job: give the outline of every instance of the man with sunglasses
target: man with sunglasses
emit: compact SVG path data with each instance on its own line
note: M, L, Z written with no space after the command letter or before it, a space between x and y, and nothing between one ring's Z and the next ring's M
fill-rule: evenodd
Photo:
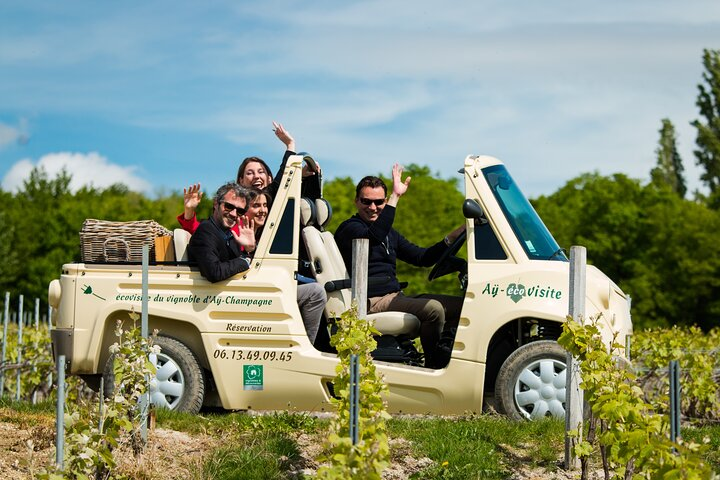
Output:
M368 277L368 313L376 313L384 311L401 311L413 314L420 320L420 338L425 356L425 366L429 368L444 368L449 361L463 301L462 297L428 294L410 297L404 295L396 275L396 259L401 260L416 266L427 267L432 266L465 229L464 225L451 232L441 241L427 248L420 247L409 241L393 228L398 200L407 192L411 176L402 181L402 166L395 164L392 171L393 191L387 199L387 186L380 178L373 176L364 177L356 187L355 205L358 213L341 224L336 231L335 238L349 273L352 271L352 241L357 238L369 238Z
M212 216L200 224L190 240L188 247L188 253L190 260L195 261L203 276L212 282L218 282L248 269L251 261L250 254L255 248L255 239L253 221L247 222L245 215L250 196L250 192L236 183L227 183L218 189L214 198ZM235 233L232 228L237 225L239 233Z
M211 282L218 282L249 269L255 246L254 220L248 221L245 215L252 193L246 188L234 183L228 183L219 188L214 198L212 217L202 222L190 239L188 250L190 260L197 262L198 267L203 276ZM327 300L326 291L317 283L299 284L297 290L297 301L302 319L310 342L314 342L318 332L323 311ZM233 228L237 223L240 233L234 233Z

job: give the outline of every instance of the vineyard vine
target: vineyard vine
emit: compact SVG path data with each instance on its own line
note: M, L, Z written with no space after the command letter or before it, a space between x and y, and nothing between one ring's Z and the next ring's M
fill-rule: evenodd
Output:
M387 389L381 375L377 370L372 360L371 353L377 346L373 336L380 334L368 320L358 318L357 305L343 313L337 324L337 332L331 337L331 343L337 350L340 362L336 368L336 377L333 384L335 396L332 400L338 414L332 421L324 455L319 459L330 463L319 468L317 475L319 479L356 480L380 480L382 471L387 467L390 452L387 433L386 422L390 417L386 410L385 403L381 396ZM350 434L350 357L354 354L358 355L360 376L359 391L359 429L358 442L353 444Z
M712 469L702 460L702 453L707 449L706 445L680 441L676 443L669 439L669 418L661 412L667 411L666 405L660 410L658 401L651 403L647 400L635 374L620 354L625 347L614 341L609 347L603 341L595 320L584 325L571 321L565 323L559 343L579 360L582 381L581 386L590 408L585 439L575 447L575 452L581 460L583 479L587 478L591 456L599 451L605 479L654 479L659 478L700 479L713 478Z

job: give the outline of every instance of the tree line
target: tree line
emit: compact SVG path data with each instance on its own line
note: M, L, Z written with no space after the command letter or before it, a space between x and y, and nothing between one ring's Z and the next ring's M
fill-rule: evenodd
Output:
M677 149L675 127L670 119L661 119L656 164L647 183L619 173L607 176L589 172L572 179L554 193L530 200L561 246L584 245L588 251L588 261L602 270L633 298L633 321L637 327L680 325L698 325L704 329L720 325L720 218L720 50L704 50L702 60L704 68L696 102L701 117L691 123L697 131L695 160L702 170L700 179L708 189L707 193L693 192L688 196L683 164ZM177 192L151 199L120 184L102 189L87 186L73 193L69 187L71 178L65 171L53 179L36 168L18 192L0 192L0 290L45 299L48 281L59 276L62 264L80 260L80 230L86 218L122 221L153 219L170 229L177 227L176 217L182 210L182 194ZM412 164L404 170L413 177L410 193L403 198L395 227L413 242L425 246L435 243L464 220L460 209L464 196L460 191L460 177L441 179L427 167ZM355 181L348 177L339 177L324 183L324 195L332 204L333 216L328 229L332 231L354 212ZM398 262L398 277L410 283L407 290L410 294L428 291L460 294L458 280L450 275L427 283L427 270L414 268ZM205 195L199 212L211 212L210 195Z

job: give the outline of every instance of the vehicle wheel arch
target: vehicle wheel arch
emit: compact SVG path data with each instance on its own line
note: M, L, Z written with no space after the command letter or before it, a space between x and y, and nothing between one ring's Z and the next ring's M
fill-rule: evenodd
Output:
M489 342L486 357L485 392L494 392L497 375L504 362L515 350L528 343L541 340L557 340L562 332L562 321L535 317L520 317L508 321L496 330Z
M173 319L156 315L148 315L148 331L151 336L156 329L159 335L164 335L173 338L187 346L197 358L202 368L206 371L206 375L210 375L210 365L202 341L201 333L194 324L183 320ZM127 329L132 325L132 321L127 310L118 310L107 316L102 334L98 359L98 373L102 374L105 366L110 356L109 347L118 341L115 331L118 319L123 322L123 328Z

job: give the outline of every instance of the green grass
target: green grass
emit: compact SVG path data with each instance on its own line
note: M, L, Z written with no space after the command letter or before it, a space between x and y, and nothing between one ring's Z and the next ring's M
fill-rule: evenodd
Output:
M217 436L223 439L223 446L215 450L205 462L197 477L204 479L221 480L228 479L278 479L287 478L288 471L300 469L301 456L299 448L292 436L295 432L316 433L322 424L328 424L304 413L277 412L265 415L250 415L238 412L222 412L194 415L164 410L157 410L157 424L162 427L191 433Z
M55 401L49 400L44 400L34 404L30 402L24 401L17 402L13 399L6 397L0 398L0 408L8 408L17 412L28 413L50 413L54 414L56 410L56 405Z
M315 431L320 423L315 417L305 413L275 412L267 415L249 415L243 412L207 412L196 415L166 410L157 410L157 424L166 428L193 433L245 432L249 431L254 432L268 431L273 432L291 432L300 430L310 433Z
M433 479L497 479L506 478L517 465L542 466L551 471L557 468L557 463L563 451L564 423L560 421L518 422L497 416L469 416L448 418L394 418L387 424L391 438L402 438L409 441L410 454L416 458L428 457L435 463L416 474L412 478ZM291 434L301 431L315 436L320 443L325 439L328 422L306 414L280 412L268 415L252 416L242 413L207 413L199 416L166 411L157 411L158 426L194 433L229 435L228 441L206 461L200 476L209 479L241 478L246 479L262 479L287 478L288 470L299 470L300 452Z
M392 452L397 459L409 454L416 459L429 457L433 464L412 476L418 479L501 479L509 476L521 466L532 468L542 467L551 472L558 469L564 450L564 423L560 421L518 422L494 415L482 415L447 418L421 417L392 418L388 423ZM220 443L192 478L213 479L289 479L291 471L299 471L303 466L295 434L302 431L320 443L326 438L329 421L303 413L280 412L257 416L239 412L204 412L198 416L163 410L157 410L157 423L159 427L195 434L210 435ZM51 401L33 405L28 402L15 402L7 399L0 400L0 420L30 427L37 424L49 424L54 420L55 406ZM720 424L702 427L684 427L682 432L684 440L700 443L707 438L709 442L704 457L716 471L720 471ZM398 446L393 445L392 439L407 440Z
M286 473L292 465L300 460L300 453L295 442L285 434L265 432L234 442L232 446L227 446L215 451L203 467L202 478L217 480L234 479L279 479L286 478Z
M716 425L711 426L695 427L685 427L681 429L682 436L683 440L687 442L691 441L697 443L704 443L705 439L709 440L708 449L704 456L705 460L710 464L715 472L720 472L720 425Z
M391 437L402 437L412 442L415 457L427 456L435 462L432 466L417 474L416 478L473 479L483 479L506 478L517 464L521 463L528 466L542 466L549 470L557 469L557 461L564 445L564 422L553 420L537 422L518 422L496 416L472 416L455 418L427 418L393 419L389 424Z

